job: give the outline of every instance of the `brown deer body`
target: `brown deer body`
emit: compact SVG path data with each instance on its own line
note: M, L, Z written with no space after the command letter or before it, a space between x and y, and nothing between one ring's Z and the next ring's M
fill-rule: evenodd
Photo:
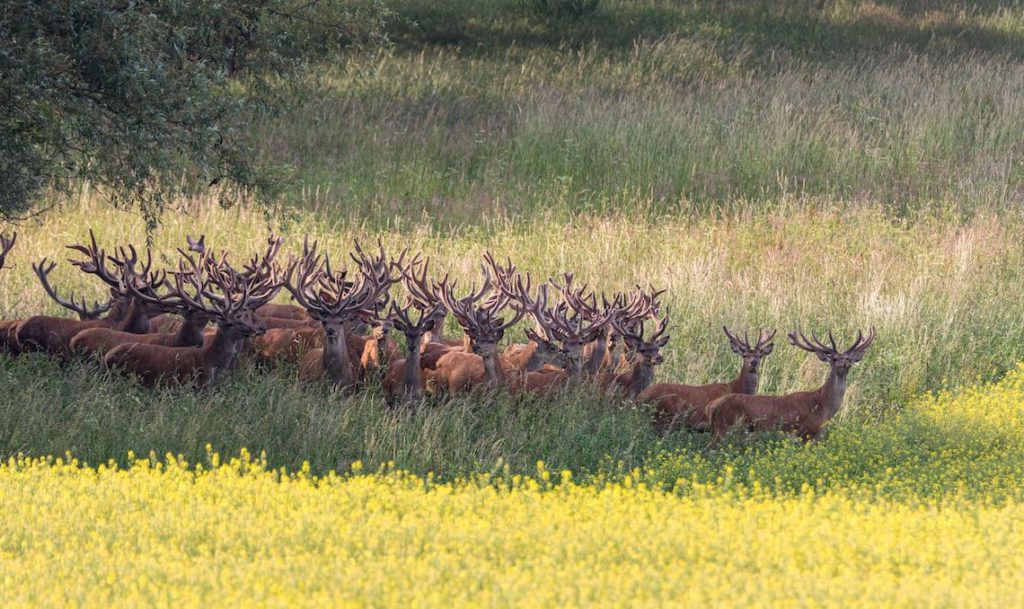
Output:
M723 327L733 352L741 357L741 365L739 373L733 381L700 385L690 385L661 383L650 386L638 396L638 401L655 403L657 411L654 425L661 430L666 430L677 424L693 430L703 431L709 428L705 407L714 400L728 394L755 394L758 386L761 360L772 352L774 331L769 334L761 333L756 343L751 346L748 340L739 338L730 332L727 327Z
M427 285L429 259L422 262L415 257L409 265L401 270L401 279L408 293L407 301L404 307L399 307L396 302L392 301L390 317L396 329L404 334L406 341L406 350L404 358L393 357L385 374L384 383L386 394L391 400L406 403L418 402L422 398L426 385L420 362L422 355L421 344L425 335L431 332L436 323L442 323L446 313L440 301ZM419 311L419 317L415 322L410 314L412 309Z
M257 316L266 322L268 318L280 320L286 319L302 321L311 321L311 319L306 311L300 307L292 305L270 303L259 308L256 312Z
M216 319L217 331L200 347L168 347L154 344L128 343L119 345L111 349L104 358L105 365L134 374L148 385L163 381L185 382L193 379L202 384L214 382L223 371L234 368L237 364L241 343L249 337L261 334L266 329L252 311L273 298L281 287L272 268L265 276L251 275L245 278L222 262L220 267L215 268L205 254L198 265L190 259L192 269L188 273L183 270L176 275L176 293L185 307ZM218 288L219 294L209 290L211 286Z
M655 329L648 340L644 338L644 319L654 315L652 306L639 297L640 310L632 310L627 314L612 315L610 321L615 332L621 337L626 349L626 365L619 371L610 370L599 374L598 383L603 389L621 393L630 398L634 398L644 391L653 381L655 367L664 361L660 351L667 343L671 336L663 335L667 328L669 313L667 308L664 316L657 321Z
M136 342L120 344L112 348L103 359L107 367L120 369L137 375L144 384L153 385L161 381L187 382L193 380L199 384L206 384L215 381L221 372L234 368L237 361L238 343L262 331L258 321L254 318L245 322L248 326L218 324L217 333L202 347L175 347Z
M358 318L372 319L381 305L379 300L394 281L390 278L387 260L382 251L379 259L372 260L363 255L357 244L357 251L361 254L359 274L354 281L348 281L346 270L336 273L331 270L329 258L316 253L317 245L305 243L303 257L290 264L285 286L296 300L323 328L323 346L306 353L300 365L299 378L309 380L325 377L332 383L344 389L352 388L362 376L360 360L364 351L351 351L348 337L350 324Z
M742 424L752 431L778 430L794 433L806 441L819 438L823 427L840 410L846 389L846 379L852 365L860 361L875 338L875 331L872 327L866 339L859 330L854 345L844 352L839 351L829 332L831 347L822 344L812 333L813 343L799 332L791 332L788 337L793 345L815 354L819 359L830 365L830 373L824 384L815 391L799 392L781 396L764 396L729 394L710 403L707 407L707 415L716 439L721 437L733 426Z
M322 327L295 329L271 328L263 335L252 339L249 344L249 350L258 362L268 363L276 361L287 361L300 362L307 353L314 349L322 348L324 335Z

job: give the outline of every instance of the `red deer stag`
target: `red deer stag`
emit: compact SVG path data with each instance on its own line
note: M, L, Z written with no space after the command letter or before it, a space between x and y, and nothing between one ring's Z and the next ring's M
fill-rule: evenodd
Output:
M693 430L704 431L709 429L705 407L714 400L728 394L755 394L758 386L761 361L771 353L774 346L772 342L776 332L760 332L756 343L751 345L746 335L741 339L723 326L733 352L742 359L738 376L730 382L701 385L690 385L663 383L652 385L638 396L640 402L653 402L657 411L654 425L661 430L667 430L678 424Z
M654 377L654 367L662 363L663 358L660 352L671 337L665 334L669 317L669 309L665 307L665 314L659 319L655 316L652 302L641 293L634 293L632 300L623 310L611 316L610 321L614 331L621 338L625 347L624 358L625 364L620 372L607 371L600 374L598 378L600 387L621 392L633 399L649 386ZM649 317L656 320L655 328L649 338L644 338L644 324Z
M386 392L390 399L405 403L417 402L422 398L425 383L420 364L421 354L421 342L425 334L430 331L438 318L437 311L443 310L443 306L431 291L427 283L429 259L421 262L416 257L400 273L408 294L405 306L399 307L397 302L391 301L391 315L394 325L406 337L406 353L404 358L391 360L384 382ZM419 317L415 322L409 312L413 309L419 311Z
M812 340L808 340L800 330L789 333L789 340L794 346L814 354L830 366L830 373L824 384L816 391L794 393L781 396L730 394L711 402L707 407L707 413L716 441L732 427L742 423L750 430L779 430L794 433L806 441L820 438L822 427L840 411L846 387L846 379L851 367L861 360L875 338L875 331L872 326L866 339L859 330L853 345L846 351L840 352L833 337L829 331L830 346L823 345L812 331Z
M152 313L147 307L129 296L121 273L107 268L107 255L98 247L94 236L90 230L91 246L71 245L67 248L86 254L87 260L70 261L84 272L96 275L110 287L113 301L105 318L80 321L49 316L35 316L22 321L17 328L17 340L22 350L40 350L65 358L71 355L70 342L77 333L85 329L96 327L105 327L135 334L143 334L149 331L149 319ZM54 263L47 266L45 258L40 264L33 267L48 293L55 295L46 278ZM151 259L141 273L147 276ZM110 258L116 265L122 263L117 258Z
M427 377L434 379L437 388L451 392L467 391L485 383L492 388L505 386L505 371L498 356L497 349L505 331L520 320L526 312L524 307L514 307L514 315L507 324L499 315L510 302L506 295L493 293L490 273L484 268L484 282L480 291L475 291L475 285L466 297L459 299L454 296L455 282L450 282L447 276L438 284L434 286L434 292L456 319L470 338L472 352L454 351L445 355L438 360L436 369ZM488 294L489 298L482 303L476 304Z
M308 351L300 364L300 379L314 379L326 376L332 383L346 389L354 386L359 376L357 353L350 351L348 343L348 325L360 315L373 316L380 297L391 283L376 284L373 275L361 271L354 281L349 281L347 271L334 272L327 257L316 253L317 243L304 247L303 256L289 265L285 286L296 300L323 328L323 347Z
M160 381L184 382L192 379L201 384L213 383L223 371L236 367L241 343L249 337L261 334L266 328L253 312L271 300L281 288L280 283L273 273L257 278L243 278L232 268L214 268L201 258L200 264L189 258L191 268L175 274L176 294L186 306L195 311L201 311L215 319L218 328L213 337L199 347L171 347L140 343L122 344L110 350L104 360L107 366L135 374L146 384L152 385Z

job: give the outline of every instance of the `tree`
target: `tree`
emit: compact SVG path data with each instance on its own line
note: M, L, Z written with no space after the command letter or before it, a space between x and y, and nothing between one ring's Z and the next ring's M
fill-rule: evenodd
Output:
M309 65L356 47L382 44L386 10L375 4L354 5L343 0L0 0L0 183L0 214L9 220L30 211L46 188L66 189L82 178L107 186L116 203L138 206L152 225L167 201L190 181L209 184L227 181L267 194L279 183L276 169L258 163L250 139L249 123L262 113L279 109L289 96L279 94L283 87L305 83Z

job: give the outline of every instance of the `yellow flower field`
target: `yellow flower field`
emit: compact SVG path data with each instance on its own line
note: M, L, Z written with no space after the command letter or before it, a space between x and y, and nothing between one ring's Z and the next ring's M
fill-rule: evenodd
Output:
M173 458L136 460L130 468L87 468L74 461L11 459L0 471L0 607L179 607L480 606L797 606L1024 607L1024 505L1021 479L1001 481L994 496L984 488L952 484L942 492L895 493L839 471L826 490L768 491L759 484L702 483L694 479L659 486L648 473L634 473L614 482L574 481L569 472L549 472L541 463L535 477L485 476L445 484L397 471L323 477L272 471L243 451L238 459L195 467ZM998 383L921 399L889 425L917 425L940 431L958 421L970 427L1002 425L1001 451L1010 437L1019 442L1024 401L1024 367ZM950 447L921 460L916 476L968 471L972 464L958 462L957 430L949 428ZM847 430L803 451L811 454L842 450L853 435ZM868 439L889 429L883 424L861 430ZM883 459L863 467L887 468Z

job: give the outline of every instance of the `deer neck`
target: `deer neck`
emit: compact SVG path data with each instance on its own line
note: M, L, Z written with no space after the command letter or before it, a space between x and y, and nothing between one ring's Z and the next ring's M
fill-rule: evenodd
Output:
M635 397L649 386L653 380L654 376L654 368L641 357L637 356L637 360L634 364L630 380L628 392L631 397Z
M822 406L825 420L830 419L836 415L841 408L847 386L847 382L845 377L840 377L833 369L823 386L818 391L819 402Z
M208 322L206 316L185 314L181 325L176 334L175 343L180 346L201 346L204 342L204 330Z
M379 339L371 336L365 343L364 346L362 360L362 364L364 368L372 364L376 366L381 366L381 350L380 345L383 339Z
M345 337L345 331L339 331L333 336L325 336L322 354L322 364L325 375L336 383L344 387L352 386L355 381Z
M420 381L421 377L420 362L421 357L420 350L420 346L422 339L422 335L407 335L408 350L407 351L403 376L403 388L404 396L409 399L418 398L420 393Z
M493 352L483 358L484 366L487 380L492 387L498 387L504 384L505 377L504 372L496 352Z
M211 381L220 370L230 369L235 361L236 347L241 338L228 334L223 328L219 328L209 343L204 353L204 367L208 372L208 377Z
M433 329L425 333L423 342L430 342L439 343L444 341L443 324L441 323L435 323Z
M131 300L129 304L124 318L120 325L120 330L125 332L137 334L143 334L148 333L150 329L149 316L145 310L145 307L141 305L135 300Z
M741 369L738 376L729 384L729 389L730 393L745 394L755 394L759 383L759 374L748 372L745 365L741 365Z
M595 341L589 359L586 364L585 369L588 374L596 374L599 370L603 362L608 350L608 340L606 332L602 332Z

